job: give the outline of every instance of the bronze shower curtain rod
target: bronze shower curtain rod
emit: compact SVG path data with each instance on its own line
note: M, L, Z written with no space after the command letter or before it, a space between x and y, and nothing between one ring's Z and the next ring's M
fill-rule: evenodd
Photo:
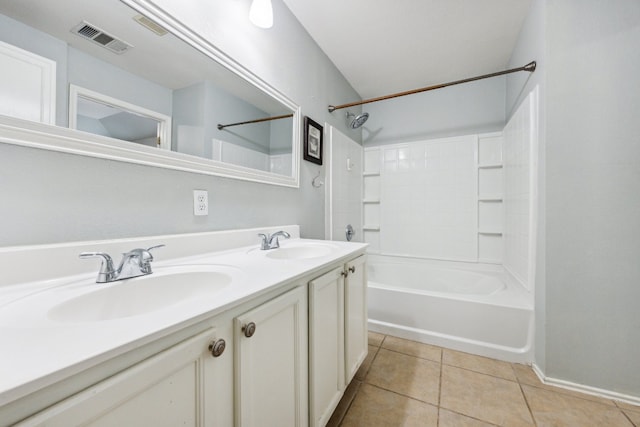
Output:
M274 120L282 119L286 118L293 117L293 114L287 114L289 115L284 115L264 118L247 121L228 124L222 125L224 124L218 124L217 126L218 130L221 130L227 127L237 126L240 125L256 123Z
M455 85L503 75L523 71L534 72L536 68L536 61L532 61L524 66L507 70L492 73L441 84L439 84L422 88L393 94L345 104L334 106L329 104L328 111L331 113L338 109L341 109L380 101L403 96L424 92Z

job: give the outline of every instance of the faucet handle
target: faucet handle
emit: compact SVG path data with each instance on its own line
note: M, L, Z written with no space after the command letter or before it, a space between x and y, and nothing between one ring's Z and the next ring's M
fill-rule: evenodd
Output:
M165 247L167 245L161 244L160 245L156 245L148 248L146 250L142 250L143 261L144 261L148 262L153 261L153 256L150 251L157 249Z
M290 234L284 231L277 231L270 236L268 244L269 249L275 249L280 247L279 240L279 236L282 236L288 239L290 238Z
M266 250L270 249L269 246L269 236L266 234L262 233L258 233L258 235L261 239L261 250Z
M151 273L152 271L151 272L150 262L154 260L154 258L151 252L153 250L165 247L164 243L159 245L154 246L147 248L148 249L142 251L142 256L141 261L143 269L145 269L146 272Z
M79 258L84 259L98 257L102 258L101 266L95 283L105 283L111 281L116 272L115 271L112 258L106 253L102 252L83 252L79 254Z
M160 248L166 246L163 244L159 245L153 246L146 249L142 248L138 248L130 250L129 252L123 253L124 256L133 257L138 257L142 261L153 261L153 257L151 253L152 250Z
M146 249L141 248L137 248L132 250L127 253L123 254L123 259L122 264L125 264L134 258L137 264L142 272L146 274L150 274L152 272L150 263L154 260L154 258L150 251L166 246L163 244L159 245L153 246Z

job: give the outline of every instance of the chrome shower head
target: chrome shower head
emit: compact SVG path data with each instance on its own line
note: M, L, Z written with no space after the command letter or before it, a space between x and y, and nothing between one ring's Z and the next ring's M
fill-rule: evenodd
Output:
M354 113L347 112L346 115L348 124L351 129L356 129L360 127L367 121L369 117L368 113L364 112L358 115L352 114Z

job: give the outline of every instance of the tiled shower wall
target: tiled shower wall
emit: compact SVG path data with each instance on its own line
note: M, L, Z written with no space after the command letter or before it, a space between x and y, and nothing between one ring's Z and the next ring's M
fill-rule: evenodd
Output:
M536 221L534 216L537 192L535 187L537 168L537 106L538 92L537 87L529 94L509 121L504 130L505 190L504 202L505 206L505 233L504 238L505 252L504 265L521 284L530 290L533 282L534 263L532 259L535 249L535 227Z
M527 289L532 289L534 267L536 210L537 136L537 89L530 93L501 133L473 135L386 145L366 148L364 158L363 197L364 241L370 244L369 251L383 254L445 260L496 263L501 264Z
M367 149L365 153L364 204L365 241L370 242L372 251L397 255L463 261L478 261L478 231L477 158L478 136L467 136L389 145Z

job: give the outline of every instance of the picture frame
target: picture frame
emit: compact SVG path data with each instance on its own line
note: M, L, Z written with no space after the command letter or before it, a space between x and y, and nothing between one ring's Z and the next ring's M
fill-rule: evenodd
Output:
M304 139L303 156L304 160L321 165L322 165L323 145L323 126L322 126L310 118L306 116L304 118Z

